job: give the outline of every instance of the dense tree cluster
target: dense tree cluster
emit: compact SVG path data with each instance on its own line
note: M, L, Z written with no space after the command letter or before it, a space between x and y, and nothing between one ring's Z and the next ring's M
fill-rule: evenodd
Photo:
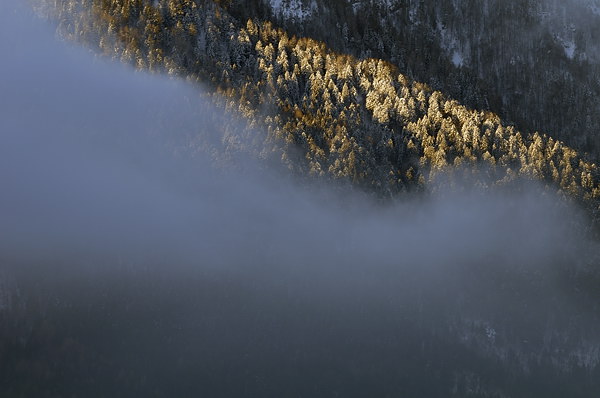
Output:
M243 19L249 16L260 18L272 11L270 18L289 33L318 39L337 51L363 58L375 57L390 61L411 79L421 81L472 108L490 110L528 133L543 130L581 152L588 152L595 160L600 153L600 121L596 115L600 105L600 10L594 1L544 0L524 0L433 1L411 0L386 1L382 0L292 0L277 2L282 5L273 9L272 1L259 1L250 6L244 0L231 0L229 10ZM293 9L290 5L299 5L306 11L300 19L286 10Z
M600 194L598 166L583 159L575 150L544 134L523 134L490 112L472 110L423 84L410 79L389 62L373 58L360 59L333 51L322 42L290 35L270 22L253 19L241 20L239 16L228 12L234 1L161 0L152 2L140 0L62 0L53 2L49 12L59 20L62 32L68 36L95 46L101 51L138 67L178 74L210 85L225 108L246 118L249 127L245 130L230 126L222 136L226 146L249 147L261 157L282 159L285 164L302 174L347 180L385 195L423 186L442 171L483 169L487 180L501 184L519 177L536 178L583 201L596 211ZM258 127L269 132L267 136L253 135L252 130Z

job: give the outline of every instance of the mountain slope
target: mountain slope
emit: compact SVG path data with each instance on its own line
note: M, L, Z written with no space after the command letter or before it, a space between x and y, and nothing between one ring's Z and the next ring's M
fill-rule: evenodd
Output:
M529 133L544 131L580 151L587 152L597 159L600 147L598 110L600 106L600 4L597 0L538 0L500 1L496 0L439 2L411 0L393 1L328 1L316 0L284 2L276 9L266 2L261 3L265 10L247 9L241 1L231 1L231 11L259 17L272 11L274 20L289 32L322 40L337 50L360 57L378 57L392 62L411 78L425 82L472 108L490 110ZM297 20L288 10L297 10L300 4L304 18Z
M253 397L269 396L579 397L597 396L600 389L600 321L598 309L598 248L580 228L588 222L549 191L560 190L593 208L596 204L596 166L583 161L575 151L547 136L522 134L490 112L474 111L410 78L386 61L345 55L316 40L298 38L260 18L239 18L226 2L51 1L62 33L145 71L170 72L188 80L139 73L116 62L99 62L81 49L54 42L48 30L29 32L27 18L16 18L17 0L0 1L0 31L7 33L0 46L8 61L0 65L5 117L1 118L0 175L4 189L0 202L0 356L0 396L166 396ZM297 184L297 178L265 172L261 166L286 167L311 184ZM465 177L480 187L439 188L439 184ZM340 180L393 200L384 200L345 189ZM220 109L193 97L207 88ZM222 172L209 159L229 167L231 162L245 169ZM265 161L257 169L239 151ZM285 18L309 17L294 10ZM282 13L293 2L280 1Z
M441 171L457 170L457 165L485 170L485 183L501 184L519 177L539 179L581 201L596 213L600 196L598 166L581 158L575 150L544 134L524 135L492 113L471 110L428 86L409 79L390 63L372 58L362 60L332 51L323 42L292 36L268 23L250 19L242 21L227 13L227 6L212 1L164 0L152 6L140 0L60 0L50 11L65 35L94 46L107 55L120 58L139 68L178 74L210 85L224 100L225 107L244 116L252 128L258 127L270 133L265 137L253 137L252 150L261 157L279 159L300 174L347 180L385 195L393 195L397 192L423 187ZM226 138L230 142L247 142L253 132L249 131L230 131Z

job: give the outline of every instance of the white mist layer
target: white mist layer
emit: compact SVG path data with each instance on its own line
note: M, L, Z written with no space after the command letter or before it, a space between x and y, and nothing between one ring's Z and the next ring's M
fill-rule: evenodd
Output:
M441 315L456 315L456 333L493 356L507 355L514 346L501 344L511 321L528 326L542 317L538 339L545 339L547 328L557 326L546 319L568 320L574 309L561 301L560 266L573 265L586 247L575 242L577 212L559 203L536 187L521 186L517 193L472 191L444 192L421 202L417 198L382 207L364 197L346 198L322 189L309 189L261 172L250 163L243 174L216 172L202 155L181 160L165 151L166 143L188 133L214 119L215 108L200 99L194 88L162 77L140 74L118 65L94 59L89 53L53 40L50 28L29 22L27 13L8 1L1 5L0 115L0 256L9 274L13 264L27 264L36 278L46 278L54 272L49 265L60 263L61 272L81 273L80 267L106 267L93 271L111 278L123 270L106 264L106 259L116 259L132 267L158 266L157 276L172 273L183 279L200 271L214 275L225 274L257 292L271 291L273 302L292 296L310 306L346 310L344 303L366 313L417 314L424 323ZM582 325L587 347L598 347L597 333ZM576 344L556 362L567 364L583 347ZM599 355L584 360L596 367ZM561 329L556 335L557 341L569 332ZM560 303L547 308L547 297Z

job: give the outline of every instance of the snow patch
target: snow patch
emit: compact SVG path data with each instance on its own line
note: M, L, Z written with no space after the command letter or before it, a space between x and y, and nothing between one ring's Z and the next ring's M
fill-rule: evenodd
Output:
M303 21L311 17L316 10L317 6L314 0L307 6L300 0L270 0L270 4L274 14L282 16L284 19L288 20Z
M440 40L440 44L442 48L449 58L455 67L463 67L466 63L466 59L464 51L462 51L459 41L447 28L442 27L442 23L438 21L438 33Z
M588 9L595 15L600 16L600 4L595 3L591 3L589 4L588 5Z
M457 51L454 51L452 57L452 62L456 67L460 67L463 66L464 62L464 59L461 53Z
M379 3L383 6L389 8L392 6L393 0L379 0Z
M575 56L576 46L574 40L570 39L565 39L559 36L556 36L556 41L563 47L565 54L569 59L573 60Z
M419 22L417 16L417 10L415 7L411 7L409 10L409 19L411 23L417 23Z
M574 57L576 47L574 41L564 42L563 44L566 56L570 59L573 59Z

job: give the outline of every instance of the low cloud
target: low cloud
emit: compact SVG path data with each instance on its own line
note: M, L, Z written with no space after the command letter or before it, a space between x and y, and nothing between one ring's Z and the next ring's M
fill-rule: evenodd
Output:
M74 303L80 298L100 320L108 316L100 310L106 297L77 287L98 285L123 301L114 311L137 308L123 334L133 333L137 317L148 333L143 348L129 347L138 355L156 344L160 332L179 336L172 347L189 367L204 355L217 362L215 380L227 377L225 362L243 364L261 377L273 376L272 389L284 388L283 375L303 369L316 378L313 367L327 362L334 366L330 379L317 377L319 385L351 392L343 381L355 369L372 391L385 391L367 365L386 372L402 364L402 352L409 350L417 367L425 366L429 344L438 332L450 346L473 350L481 357L526 367L559 346L564 351L550 359L566 370L585 347L598 349L597 320L569 294L563 277L585 267L585 257L594 252L578 226L584 223L582 215L534 183L524 182L514 191L465 188L459 191L441 190L435 194L382 204L351 190L304 186L247 162L243 172L216 170L204 154L175 156L166 148L200 129L220 131L218 110L199 95L198 88L177 80L135 72L123 66L93 57L85 50L54 40L52 28L31 19L28 11L7 0L1 6L0 119L0 256L5 279L13 275L20 299L41 286L44 294ZM252 384L249 391L274 393L232 364L235 378ZM155 319L168 319L171 324L151 324L140 315L147 306ZM586 358L589 369L596 369L598 352ZM422 343L421 355L408 349ZM151 360L161 369L160 352ZM217 391L234 393L235 387L230 386ZM118 280L130 281L130 288L119 285ZM186 356L186 344L196 345ZM258 364L259 353L267 358Z

